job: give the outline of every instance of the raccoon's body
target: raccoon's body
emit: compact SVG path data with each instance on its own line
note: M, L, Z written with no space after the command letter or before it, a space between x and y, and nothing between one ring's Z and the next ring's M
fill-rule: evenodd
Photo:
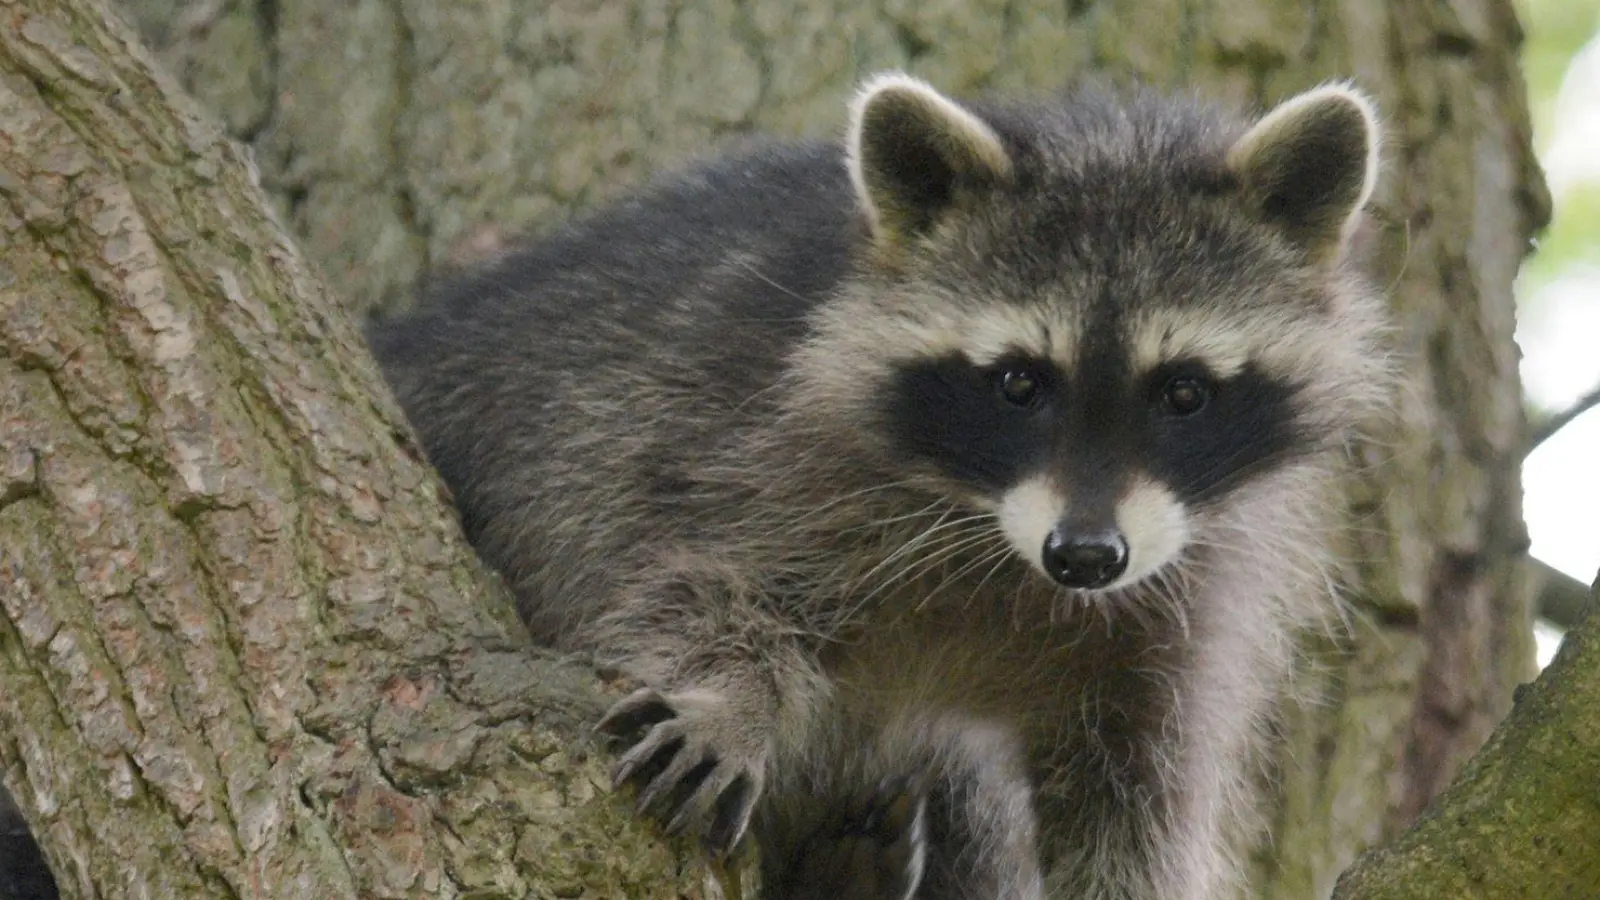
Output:
M881 891L927 898L1216 898L1238 890L1232 848L1249 819L1252 757L1292 663L1295 632L1327 615L1325 531L1339 516L1331 478L1352 428L1383 394L1380 305L1345 259L1345 244L1375 179L1376 125L1368 103L1344 87L1307 92L1254 123L1194 103L1082 92L1035 104L958 104L904 75L872 80L856 101L848 141L765 147L705 164L434 292L416 315L375 328L371 342L427 450L453 491L473 545L508 578L536 635L631 673L650 687L614 708L605 725L639 734L618 768L655 813L700 826L719 851L751 829L762 848L766 883L781 897L813 891L818 822L888 782L927 798L891 838L905 871Z

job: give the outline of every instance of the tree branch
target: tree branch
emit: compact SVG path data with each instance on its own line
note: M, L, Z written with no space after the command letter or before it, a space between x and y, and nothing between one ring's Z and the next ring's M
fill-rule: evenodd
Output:
M700 877L607 797L603 759L578 752L580 734L605 703L589 671L533 654L504 593L476 562L345 311L330 298L270 214L246 158L156 67L104 0L2 0L0 16L0 501L0 773L44 847L65 896L314 898L428 896L697 896Z
M1530 557L1530 563L1541 583L1537 599L1537 611L1540 616L1563 628L1571 628L1579 621L1590 602L1590 589L1577 580L1537 559Z
M1594 599L1568 633L1557 656L1534 683L1519 688L1512 712L1425 817L1392 845L1368 855L1341 878L1334 900L1418 900L1448 897L1458 900L1501 900L1513 897L1591 896L1600 881L1600 854L1595 854L1595 835L1600 833L1600 794L1593 787L1600 766L1600 626Z
M1575 420L1600 404L1600 385L1598 385L1567 408L1537 423L1533 429L1524 455L1530 454L1539 446Z

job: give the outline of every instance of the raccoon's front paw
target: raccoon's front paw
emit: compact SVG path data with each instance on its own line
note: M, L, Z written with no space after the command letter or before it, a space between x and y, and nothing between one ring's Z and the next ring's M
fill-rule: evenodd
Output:
M926 796L919 783L911 779L898 777L885 780L875 791L869 791L841 805L798 848L781 887L773 893L784 900L910 900L921 884L926 858Z
M643 688L615 704L596 727L632 744L621 756L613 772L614 785L633 784L637 792L637 812L662 819L671 833L698 822L708 850L715 856L726 856L742 838L764 784L764 771L770 750L761 726L711 692L687 692L665 695Z

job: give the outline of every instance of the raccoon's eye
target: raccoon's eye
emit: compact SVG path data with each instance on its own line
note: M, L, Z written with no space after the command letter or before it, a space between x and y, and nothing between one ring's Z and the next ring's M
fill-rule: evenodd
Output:
M1162 391L1161 402L1163 411L1170 415L1181 416L1192 415L1202 410L1211 398L1214 389L1208 380L1198 377L1185 375L1175 377L1168 381Z
M1028 369L1016 367L997 370L993 376L996 387L1001 396L1010 404L1027 409L1037 408L1043 396L1043 379Z

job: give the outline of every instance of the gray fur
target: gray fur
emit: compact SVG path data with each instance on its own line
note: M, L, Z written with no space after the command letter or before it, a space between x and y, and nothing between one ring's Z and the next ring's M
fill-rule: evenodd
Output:
M541 639L625 670L650 686L611 713L606 725L635 735L620 772L663 817L705 828L718 849L738 838L749 818L775 885L833 804L895 777L927 786L926 856L917 848L918 898L1215 898L1238 892L1237 839L1251 828L1250 768L1294 660L1294 634L1328 616L1326 529L1337 522L1340 448L1385 394L1380 305L1342 251L1372 184L1376 136L1369 106L1348 88L1327 88L1261 125L1194 102L1083 90L1035 102L955 104L903 75L868 83L846 142L770 146L704 163L480 271L443 281L415 316L374 327L371 343L434 463L452 488L473 545L511 581L524 616ZM1104 406L1021 461L971 460L983 477L952 475L965 452L909 385L949 386L923 362L968 366L991 346L1029 348L1077 385L1099 384ZM1219 451L1213 465L1160 464L1138 440L1145 412L1100 435L1141 394L1124 383L1173 354L1203 358L1221 374L1247 368L1277 405L1257 458ZM1103 494L1118 523L1133 483L1147 486L1134 553L1162 544L1150 574L1094 593L1062 589L1038 573L1018 539L1036 512L1004 512L1021 467L1043 487L1022 499L1082 506Z

